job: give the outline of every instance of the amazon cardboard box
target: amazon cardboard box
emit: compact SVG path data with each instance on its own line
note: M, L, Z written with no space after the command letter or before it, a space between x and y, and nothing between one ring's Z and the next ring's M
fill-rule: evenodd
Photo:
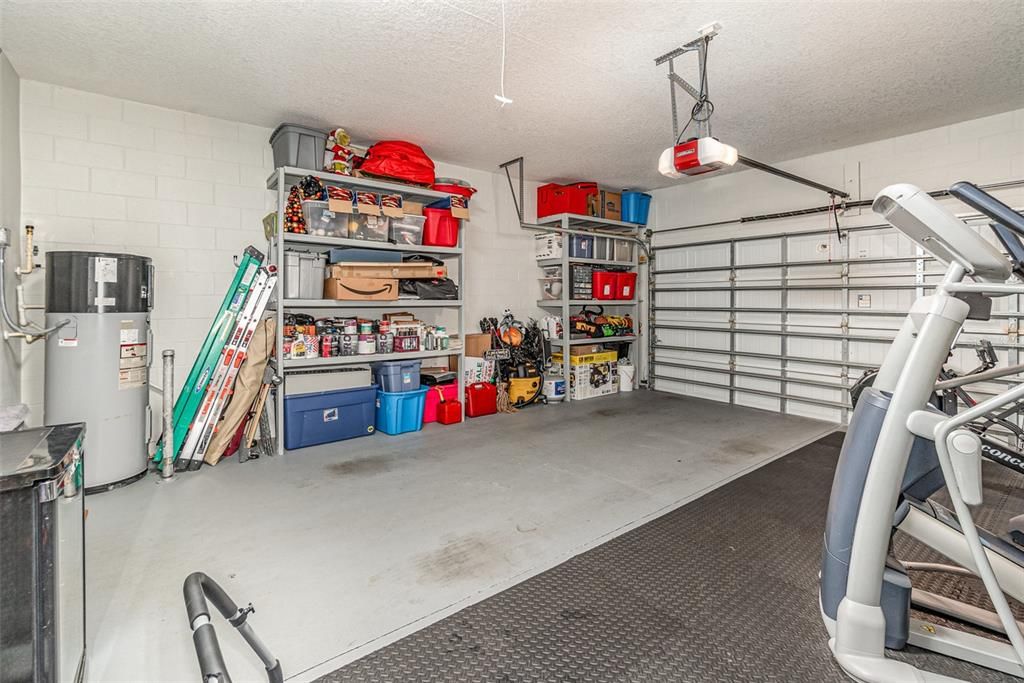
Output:
M362 300L373 301L398 299L398 280L390 278L374 278L346 277L330 277L324 281L324 298L338 300Z

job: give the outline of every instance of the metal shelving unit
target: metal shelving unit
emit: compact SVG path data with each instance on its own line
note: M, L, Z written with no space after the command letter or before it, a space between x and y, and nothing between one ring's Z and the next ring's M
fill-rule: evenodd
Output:
M551 340L552 346L559 347L600 343L635 342L639 338L634 335L593 339L570 339L570 317L574 310L586 306L598 306L615 309L632 309L635 329L639 327L638 299L623 300L571 299L572 279L571 265L596 265L619 268L626 268L638 273L640 248L636 241L643 226L637 224L608 219L572 214L557 214L537 219L537 226L549 226L566 231L573 231L614 241L624 241L632 244L632 257L629 261L571 257L570 252L571 233L564 232L561 258L537 259L538 267L561 265L562 272L562 295L560 299L536 301L539 308L559 308L561 313L562 338ZM635 367L638 357L634 343L630 348L630 358ZM571 401L571 393L567 388L565 402ZM569 362L569 358L564 358L565 364ZM634 374L634 384L638 380Z
M280 167L267 178L267 189L277 190L277 215L278 233L271 238L269 246L269 262L277 267L280 275L279 293L285 290L284 252L286 247L307 251L319 251L337 247L352 247L409 253L429 254L438 258L455 260L458 274L457 285L462 293L466 274L462 239L465 231L460 228L460 243L455 247L400 245L383 242L301 234L281 232L289 187L304 176L312 175L325 184L377 192L398 193L407 201L430 203L449 197L446 193L419 187L367 178L360 178L291 167ZM386 360L409 359L442 359L457 358L457 372L460 397L464 392L464 349L457 349L297 359L277 359L276 364L283 383L273 391L278 455L283 454L284 408L283 396L289 373L296 370L321 369ZM414 309L453 310L457 312L456 330L461 340L466 339L463 300L433 300L401 299L393 301L341 301L326 299L291 299L279 297L274 307L277 322L276 347L279 353L283 346L283 318L287 310L353 310L376 311Z

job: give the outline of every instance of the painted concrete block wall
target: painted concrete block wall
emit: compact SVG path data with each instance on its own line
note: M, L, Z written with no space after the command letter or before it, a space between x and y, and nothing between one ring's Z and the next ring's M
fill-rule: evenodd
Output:
M14 300L15 286L13 272L19 263L20 242L18 229L21 197L20 168L20 78L4 54L0 53L0 226L10 229L12 243L8 249L10 279L7 283L6 294L10 302ZM16 339L8 340L0 339L0 406L21 403L21 341Z
M156 269L155 304L152 317L155 342L152 385L160 384L159 351L170 347L176 351L178 383L182 382L234 272L233 259L248 243L265 250L261 218L275 207L276 194L265 189L266 179L274 168L269 140L272 129L138 103L33 81L22 81L22 224L34 224L41 257L51 249L106 250L151 256ZM478 188L466 234L467 253L466 326L472 332L481 316L499 314L506 305L525 316L537 314L532 238L518 227L503 178L492 172L438 163L437 175L464 178ZM26 350L22 388L36 424L42 420L44 349L36 343ZM26 296L32 302L43 302L43 275L33 276Z
M981 184L1024 179L1024 110L1019 110L782 163L781 168L844 189L858 199L870 199L883 187L894 182L910 182L928 190L944 188L961 179ZM652 209L657 247L749 236L803 232L826 228L826 214L742 224L738 223L676 232L661 232L668 228L817 206L828 201L824 194L764 173L749 170L706 178L655 191ZM913 253L913 246L890 231L854 232L849 248L862 256L904 256ZM723 244L659 252L659 268L710 267L728 262L728 249ZM662 389L726 401L729 392L684 382L688 379L721 382L725 375L666 368L658 374L674 374L684 381L659 383ZM663 330L658 336L664 343L727 350L728 334ZM727 292L659 293L659 304L671 306L729 306ZM778 239L739 243L737 262L758 263L778 262ZM810 291L791 293L790 308L842 308L854 305L835 299L835 291ZM790 259L821 259L819 248L838 252L839 244L821 236L790 240ZM835 354L834 341L790 338L787 354L826 359ZM662 316L702 325L728 325L729 313L693 312L666 312ZM780 307L778 291L750 291L738 293L736 307ZM896 282L905 264L886 264L851 269L851 276L884 278L876 281ZM773 314L735 313L738 327L778 330L779 317ZM665 285L726 278L728 270L710 273L665 275L658 280ZM877 225L883 221L866 208L839 217L842 227ZM828 419L839 419L839 410L792 402L787 411ZM910 298L885 303L896 292L865 289L876 305L902 312L909 306ZM778 361L737 358L739 368L769 374L779 371ZM662 358L674 356L710 367L728 356L663 351ZM781 338L768 335L738 335L737 344L752 343L767 353ZM888 324L898 324L898 318L852 320L866 334L876 327L884 337ZM742 280L778 281L778 268L739 271ZM817 266L790 270L790 277L833 278L838 274ZM765 409L778 409L778 400L752 394L740 395L736 400ZM1024 207L1024 187L1015 187L994 192L1005 202ZM737 385L777 391L778 383L738 378ZM791 330L802 325L827 325L823 316L805 320L791 316ZM833 390L805 388L802 392L826 400L838 400ZM955 212L970 213L968 208L949 198L942 201ZM834 372L823 367L804 368L816 373ZM852 357L869 351L851 347Z

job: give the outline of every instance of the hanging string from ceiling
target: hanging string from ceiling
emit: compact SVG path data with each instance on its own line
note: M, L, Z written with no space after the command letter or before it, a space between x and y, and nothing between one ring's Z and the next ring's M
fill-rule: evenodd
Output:
M505 72L507 35L506 28L505 0L501 0L501 21L502 29L501 52L500 89L500 94L494 94L495 100L499 102L502 108L508 104L512 104L513 100L505 96Z

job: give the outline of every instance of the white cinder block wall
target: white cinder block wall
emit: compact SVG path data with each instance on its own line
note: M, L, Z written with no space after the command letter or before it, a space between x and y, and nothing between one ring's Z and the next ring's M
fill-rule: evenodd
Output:
M13 272L19 263L20 243L17 227L20 213L20 148L19 143L20 79L4 54L0 53L0 226L10 228L11 244L8 250L8 257L12 262L7 272ZM6 340L0 339L0 407L21 403L20 377L22 342L16 339ZM12 301L15 293L15 283L12 276L11 281L7 282L6 295Z
M776 164L781 168L849 192L857 199L870 199L886 185L907 181L928 190L943 189L962 179L980 184L1024 179L1024 110L1018 110ZM652 225L656 232L669 228L818 206L828 202L825 194L756 170L745 170L678 184L653 192ZM803 217L700 228L654 236L657 247L746 236L801 232L826 228L826 213ZM661 382L658 388L719 400L728 400L728 392L683 382ZM837 421L840 411L790 401L787 411ZM778 307L777 292L752 292L742 294L743 307ZM881 219L867 208L839 217L842 227L879 224ZM830 292L802 292L803 307L834 307ZM662 252L659 264L663 268L699 266L711 263L683 262L681 252ZM996 192L1003 201L1015 206L1024 206L1024 187ZM777 409L777 401L752 395L739 395L737 400L758 407ZM745 314L744 325L773 324L767 314ZM662 295L662 305L689 305L682 293ZM728 314L692 313L690 318L722 325L716 316ZM948 199L944 202L955 212L970 211L961 204ZM662 357L687 360L686 353L664 352ZM893 239L885 249L894 250L901 246ZM662 319L687 315L666 313ZM870 256L896 256L894 251ZM756 368L765 373L767 361ZM694 373L685 370L678 376L687 377ZM723 374L716 381L729 382ZM712 332L705 337L719 339ZM686 276L675 276L676 283ZM741 364L754 361L737 360Z
M265 251L261 219L275 205L276 195L264 189L274 165L268 140L272 129L143 104L34 81L22 80L21 115L22 173L22 224L34 224L40 253L37 262L43 264L45 251L57 249L106 250L151 256L156 269L152 385L160 386L160 350L176 349L178 383L183 380L235 270L231 259L250 243ZM472 332L483 315L499 315L506 305L526 316L537 314L532 237L519 228L503 178L493 172L438 163L437 175L464 178L480 190L471 204L473 219L467 226L466 330ZM23 348L22 400L30 406L32 424L42 423L44 346L41 341ZM43 303L43 276L41 272L26 281L26 298L32 303ZM341 122L356 134L359 122ZM41 313L31 314L41 324Z

